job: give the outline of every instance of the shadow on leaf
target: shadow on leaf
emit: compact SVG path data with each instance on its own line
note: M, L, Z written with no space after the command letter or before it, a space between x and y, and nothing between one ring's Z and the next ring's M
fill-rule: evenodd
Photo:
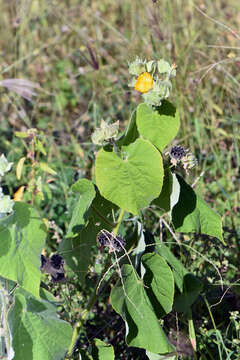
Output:
M174 225L176 229L182 226L187 215L191 214L195 209L197 203L197 199L196 195L190 185L189 185L185 182L181 176L177 175L177 177L180 187L180 193L179 198L177 204L173 207L172 212L172 220Z
M161 106L157 107L156 106L156 110L159 114L160 115L165 115L175 117L176 115L176 107L166 100L163 100Z

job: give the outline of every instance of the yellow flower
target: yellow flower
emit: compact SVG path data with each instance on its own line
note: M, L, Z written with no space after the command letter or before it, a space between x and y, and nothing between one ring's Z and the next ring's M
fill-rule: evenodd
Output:
M16 192L15 192L13 196L13 200L16 202L17 201L22 201L24 191L25 187L26 186L21 186L21 188L20 186Z
M144 93L148 92L153 86L153 78L151 74L147 72L143 72L145 73L140 74L137 79L135 86L134 85L135 90L140 91L138 92Z

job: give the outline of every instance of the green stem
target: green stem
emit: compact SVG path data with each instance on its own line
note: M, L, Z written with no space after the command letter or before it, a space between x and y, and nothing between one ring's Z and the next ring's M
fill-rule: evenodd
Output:
M216 333L216 336L218 336L218 332L214 318L212 314L211 309L207 300L206 296L203 296L203 298L207 307L209 313L214 329ZM222 360L221 348L220 347L219 341L217 341L218 350L220 358Z
M119 228L121 224L124 214L125 210L123 209L121 209L118 220L117 224L114 229L113 232L114 236L116 236L118 234Z
M196 351L196 336L195 331L194 324L192 316L192 312L191 307L188 312L188 324L190 340L192 345L193 350L193 354L194 360L197 360Z
M108 270L111 260L111 254L108 254L105 264L104 268L101 273L95 286L94 292L89 301L84 312L80 315L80 320L74 327L71 343L67 352L66 358L70 358L74 349L75 344L77 340L80 327L82 326L88 315L90 311L94 305L97 299L97 294L98 288L102 278L107 270ZM123 218L125 210L121 209L117 224L113 230L113 233L115 237L117 234Z

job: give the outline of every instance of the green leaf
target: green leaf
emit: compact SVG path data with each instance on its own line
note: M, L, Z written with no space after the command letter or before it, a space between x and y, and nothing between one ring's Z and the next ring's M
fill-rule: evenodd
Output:
M47 154L46 149L45 151L44 145L40 140L36 138L35 141L36 150L37 150L42 153L42 154L46 156Z
M22 173L23 169L23 166L26 159L26 157L22 157L18 162L16 168L16 176L19 181L21 178Z
M89 210L84 214L84 220L86 220L85 226L82 226L79 234L75 237L70 239L65 237L60 244L59 249L67 264L76 275L78 275L80 284L84 284L86 274L88 270L90 264L93 258L93 253L91 250L92 246L96 246L96 239L97 235L100 230L105 229L111 232L114 225L113 217L113 213L116 209L116 206L102 197L98 190Z
M172 188L173 180L172 174L169 168L165 168L164 170L164 174L163 185L161 192L158 198L154 199L153 204L164 210L166 212L168 212L169 211L171 207L170 202L170 197L172 192Z
M176 258L168 247L161 242L159 242L159 239L155 238L157 244L156 249L156 250L168 263L171 267L173 272L174 279L178 288L182 293L183 290L183 282L184 276L189 273L188 272L180 261Z
M175 229L180 232L190 233L191 232L200 233L212 236L217 238L224 243L222 232L222 226L221 217L210 208L208 206L199 196L195 194L194 190L184 180L181 176L177 175L177 179L180 186L180 193L178 201L172 209L172 219Z
M194 276L193 274L189 273L179 260L175 257L167 246L162 243L161 244L158 240L157 244L156 251L165 258L165 259L172 268L174 279L179 290L180 294L176 296L175 303L174 301L174 306L177 311L183 312L187 312L198 296L202 288L202 284L199 279Z
M21 138L25 138L29 137L29 134L26 132L22 132L16 131L15 133L14 131L15 136Z
M177 360L178 358L178 356L173 354L171 357L169 354L167 355L154 354L154 353L147 351L146 350L146 354L149 360Z
M96 181L100 192L105 198L131 213L138 215L140 209L145 207L155 198L159 195L162 187L163 179L163 171L162 158L160 154L149 141L138 139L134 143L123 147L122 155L125 157L121 159L115 152L108 152L102 149L98 152L96 160Z
M105 344L104 342L99 339L94 339L94 343L95 343L91 354L93 358L93 360L114 360L114 350L112 346L110 345Z
M62 360L71 341L72 329L70 325L64 321L59 319L56 312L56 307L51 303L45 300L37 300L28 293L18 289L15 292L14 300L15 299L13 307L10 309L8 317L9 321L9 325L13 341L13 346L15 353L14 360L20 360L25 359L38 360L42 359L47 360Z
M196 334L194 324L192 313L192 311L193 310L189 309L188 314L188 322L189 334L189 338L192 346L195 352L197 351L197 347Z
M41 274L40 269L40 254L45 242L46 233L45 226L34 209L30 205L20 202L16 202L14 208L14 213L11 219L11 223L1 223L0 228L1 239L0 244L0 275L6 278L17 282L21 286L35 296L39 298L39 290Z
M172 141L177 134L180 124L179 115L175 107L168 101L164 100L161 105L154 110L150 107L145 104L140 104L137 109L137 113L136 117L137 127L140 134L146 139L147 139L161 151Z
M89 180L85 179L79 179L74 185L73 183L72 190L73 192L80 195L77 199L74 207L72 216L66 236L67 238L72 237L77 235L85 225L87 218L87 213L96 194L94 187L94 185Z
M41 170L48 173L52 175L56 175L57 173L56 171L52 169L49 165L43 162L40 162L39 167L40 165Z
M103 228L110 231L111 232L113 228L116 224L113 222L115 221L114 214L118 209L118 207L103 197L102 197L97 188L97 190L96 195L92 203L90 216L92 217L98 232Z
M146 286L146 292L149 298L157 316L159 318L165 315L171 311L173 303L174 295L174 278L171 270L167 263L160 255L153 253L148 253L142 256L142 261L143 265L146 271L144 275L144 283Z
M155 238L157 244L156 249L156 250L168 263L171 267L173 271L174 278L177 286L181 293L183 290L183 282L184 276L189 273L188 272L184 266L182 264L173 254L168 247L161 242L159 242L159 239Z
M136 111L135 109L131 116L130 121L126 130L126 131L121 138L116 141L118 142L116 142L118 146L129 145L129 144L134 142L139 136L136 123Z
M201 281L192 274L189 273L184 276L183 281L183 293L177 295L174 304L174 308L179 312L183 312L187 313L191 306L195 301L200 293L203 287Z
M157 62L158 72L161 74L166 73L170 73L172 69L171 65L166 61L162 59L161 59Z
M92 220L87 226L83 228L77 236L73 238L67 238L62 241L59 247L59 251L65 260L67 264L76 275L78 275L80 284L84 284L86 274L88 270L90 262L93 257L91 247L96 244L96 239L98 230Z
M123 265L122 270L122 276L124 283L124 291L120 280L111 292L111 303L116 312L120 314L127 324L126 342L129 346L133 346L143 348L155 353L165 354L173 350L172 346L169 343L160 325L157 317L146 293L143 283L137 280L132 266L128 265Z

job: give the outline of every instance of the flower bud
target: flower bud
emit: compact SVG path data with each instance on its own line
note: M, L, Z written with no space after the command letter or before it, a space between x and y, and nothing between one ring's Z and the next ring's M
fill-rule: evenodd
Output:
M4 155L3 153L0 158L0 177L4 176L4 174L10 170L12 166L13 163L8 162L8 161Z
M0 188L1 189L0 196L0 218L4 216L6 215L4 214L11 213L13 211L14 201L12 200L11 199L9 195L3 195L2 190L2 188Z
M101 122L100 128L97 128L94 132L91 137L93 143L97 145L101 145L107 140L116 138L118 134L119 126L119 121L116 121L116 122L112 124L107 124L103 119Z
M132 75L137 76L146 71L146 65L145 67L146 62L144 59L144 61L137 57L135 61L131 63L128 64L129 68L129 73Z

